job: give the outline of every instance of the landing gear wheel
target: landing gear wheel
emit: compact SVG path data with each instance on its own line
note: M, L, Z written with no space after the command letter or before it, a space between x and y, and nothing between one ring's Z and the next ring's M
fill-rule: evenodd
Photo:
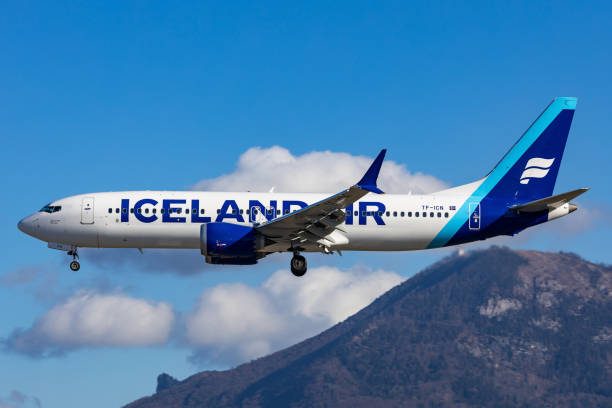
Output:
M307 264L306 260L303 256L299 255L294 255L292 259L290 264L291 266L291 271L295 276L300 277L304 275L306 273L307 269Z
M73 261L70 264L70 269L75 272L79 270L80 268L80 264L78 261L79 257L78 254L77 247L72 247L72 249L66 253L68 254L68 255L73 257Z

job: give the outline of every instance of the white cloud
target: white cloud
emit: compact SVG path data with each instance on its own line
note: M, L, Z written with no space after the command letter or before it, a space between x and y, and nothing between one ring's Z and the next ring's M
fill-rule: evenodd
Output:
M347 318L372 302L376 298L405 279L393 272L355 268L343 271L332 267L311 268L305 278L298 279L285 270L278 271L257 288L240 283L219 285L203 292L193 310L186 318L185 340L196 349L191 360L222 365L234 364L265 355L314 335Z
M196 190L217 191L269 191L273 186L277 192L322 192L335 193L355 183L363 176L373 159L363 156L353 156L349 154L328 151L307 153L296 157L287 149L277 146L268 148L252 147L240 156L237 167L233 172L214 178L200 181L192 188ZM421 173L412 173L403 165L387 159L383 164L378 183L382 190L389 193L428 193L448 188L447 184L432 176Z
M345 319L370 303L377 297L405 279L394 272L359 267L343 270L333 267L311 268L304 278L296 278L287 270L278 270L259 286L250 286L243 283L219 284L202 292L192 310L180 320L167 302L154 302L131 297L118 292L104 293L94 290L80 290L51 308L26 329L16 329L4 339L0 339L0 343L6 350L36 357L56 356L81 348L168 345L177 335L181 344L193 350L192 361L218 365L224 367L268 354L314 335Z
M207 290L201 295L194 311L186 319L186 337L189 343L197 347L216 347L223 351L227 348L234 348L242 355L249 356L266 354L271 351L268 339L282 335L283 327L283 317L264 291L239 283L234 284L222 284Z
M64 302L55 306L36 320L32 327L26 330L15 330L3 343L7 349L36 356L60 354L65 351L82 347L129 346L154 345L167 343L175 319L173 309L168 303L162 302L156 303L119 294L101 294L85 291L78 291Z

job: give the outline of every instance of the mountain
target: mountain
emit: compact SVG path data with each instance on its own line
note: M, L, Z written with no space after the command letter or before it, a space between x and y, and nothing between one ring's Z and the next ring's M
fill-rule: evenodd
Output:
M227 371L205 371L178 382L165 380L157 393L128 404L129 408L182 407L390 407L494 406L502 407L612 407L612 267L590 263L573 254L518 251L494 247L446 258L392 289L355 315L316 336L284 350Z

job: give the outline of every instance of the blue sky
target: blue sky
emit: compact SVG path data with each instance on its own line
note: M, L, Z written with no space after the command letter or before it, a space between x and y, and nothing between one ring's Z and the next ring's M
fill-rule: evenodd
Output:
M172 305L179 320L188 318L206 288L261 288L262 282L279 282L276 272L287 268L288 256L273 257L252 268L209 268L195 251L141 256L116 254L86 256L79 274L69 272L66 256L17 231L16 222L51 200L84 192L142 189L188 189L196 183L235 173L239 158L251 148L280 146L297 159L317 150L372 157L383 147L390 149L387 158L412 174L420 172L452 186L472 181L487 173L554 96L577 96L579 101L555 191L592 187L579 201L581 212L516 237L492 242L519 248L573 251L592 261L612 263L609 247L612 186L610 85L612 32L609 3L543 2L429 2L425 5L405 2L312 2L304 4L270 3L262 7L245 2L208 4L151 2L104 2L55 5L47 2L20 2L6 5L0 15L0 118L2 189L5 193L0 281L0 338L6 338L17 328L28 329L49 310L79 292L112 293ZM78 347L58 357L37 358L6 350L0 353L0 406L15 390L26 395L31 406L37 397L45 407L116 406L153 392L156 375L164 371L181 379L203 368L224 368L236 361L203 362L192 359L194 346L178 335L165 344L148 347ZM428 252L385 254L349 253L342 257L309 256L311 268L337 268L341 276L374 276L379 268L406 278L449 252L436 250ZM282 183L283 174L272 170L266 184ZM183 273L171 264L180 258L190 273ZM156 272L137 264L160 261Z

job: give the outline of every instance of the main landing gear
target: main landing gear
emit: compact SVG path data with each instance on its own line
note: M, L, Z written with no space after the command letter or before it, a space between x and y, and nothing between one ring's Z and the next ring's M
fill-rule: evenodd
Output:
M73 260L70 264L70 268L71 270L77 272L80 268L80 264L78 260L79 258L78 254L77 249L75 246L74 248L67 252L68 255L72 255L73 259Z
M307 269L307 263L306 259L297 252L295 252L290 264L291 268L291 271L295 276L300 277L304 275L306 273Z

